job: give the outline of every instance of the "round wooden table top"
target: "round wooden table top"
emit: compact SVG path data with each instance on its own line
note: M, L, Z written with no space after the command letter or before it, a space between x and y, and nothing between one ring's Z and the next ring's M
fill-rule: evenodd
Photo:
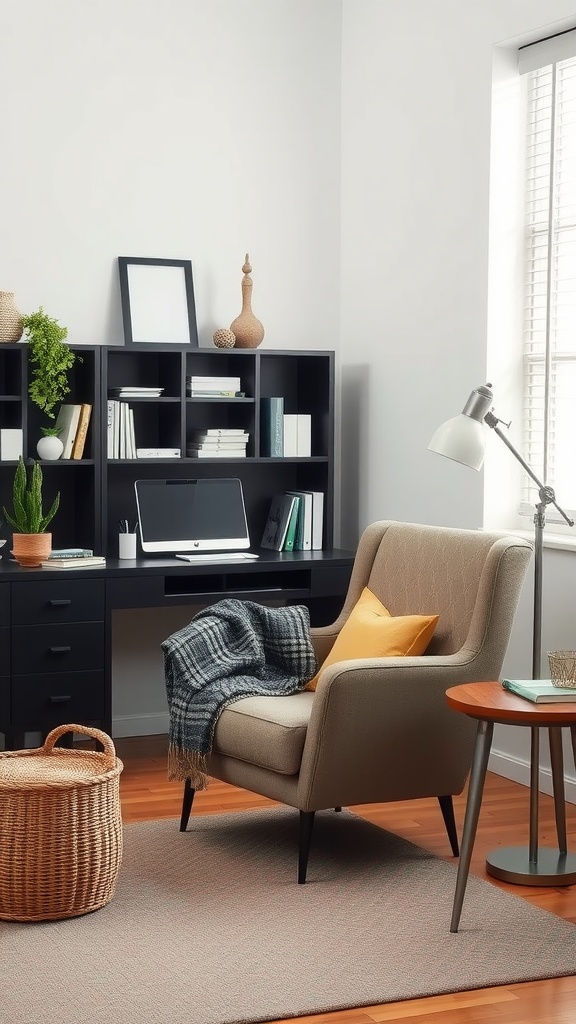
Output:
M446 692L446 698L450 707L477 719L503 724L531 726L559 726L576 724L576 702L534 703L505 690L499 681L487 681L462 684L449 688Z

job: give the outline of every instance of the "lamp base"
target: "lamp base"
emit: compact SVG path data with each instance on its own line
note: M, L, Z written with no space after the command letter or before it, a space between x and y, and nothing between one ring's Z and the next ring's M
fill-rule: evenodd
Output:
M529 847L509 847L491 851L486 857L486 870L489 875L507 882L532 886L562 886L576 883L576 856L569 853L562 853L557 849L545 847L538 849L536 861L529 861Z

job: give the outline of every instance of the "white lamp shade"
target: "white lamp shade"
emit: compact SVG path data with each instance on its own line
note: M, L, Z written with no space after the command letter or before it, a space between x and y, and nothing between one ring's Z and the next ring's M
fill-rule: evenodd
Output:
M428 446L430 450L478 471L482 466L484 458L485 440L485 429L483 423L464 414L459 415L444 422L435 432Z

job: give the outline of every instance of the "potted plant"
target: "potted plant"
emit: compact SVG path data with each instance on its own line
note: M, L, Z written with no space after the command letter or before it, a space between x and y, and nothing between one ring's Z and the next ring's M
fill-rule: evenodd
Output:
M64 448L64 444L58 435L62 432L62 427L56 426L40 426L42 436L37 443L37 451L40 458L49 461L54 461L61 457Z
M11 512L3 507L5 517L14 529L12 554L21 566L36 567L49 557L52 544L52 534L45 531L47 527L54 517L58 509L60 501L60 492L58 492L48 512L44 515L42 490L43 484L42 468L37 462L32 461L29 473L21 456L15 471L13 486L13 507Z
M28 392L31 400L51 419L55 418L54 408L70 391L68 380L68 372L78 357L65 342L69 330L44 312L41 306L37 311L23 317L24 336L28 344L28 352L31 369Z

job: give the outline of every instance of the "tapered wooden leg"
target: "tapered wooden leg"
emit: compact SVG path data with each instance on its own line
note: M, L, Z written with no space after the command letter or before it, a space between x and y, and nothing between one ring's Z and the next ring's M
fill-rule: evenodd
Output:
M298 884L304 884L306 881L307 865L310 848L315 812L310 812L300 811L299 853L298 864Z
M451 795L439 796L438 799L452 851L454 857L459 856L459 846L455 820L453 800Z
M185 780L181 813L180 828L180 832L185 832L187 827L190 815L195 794L195 790L192 786L190 777Z
M450 931L457 932L459 924L479 815L494 726L493 722L479 721L477 730L470 777L462 838L462 849L458 868Z

